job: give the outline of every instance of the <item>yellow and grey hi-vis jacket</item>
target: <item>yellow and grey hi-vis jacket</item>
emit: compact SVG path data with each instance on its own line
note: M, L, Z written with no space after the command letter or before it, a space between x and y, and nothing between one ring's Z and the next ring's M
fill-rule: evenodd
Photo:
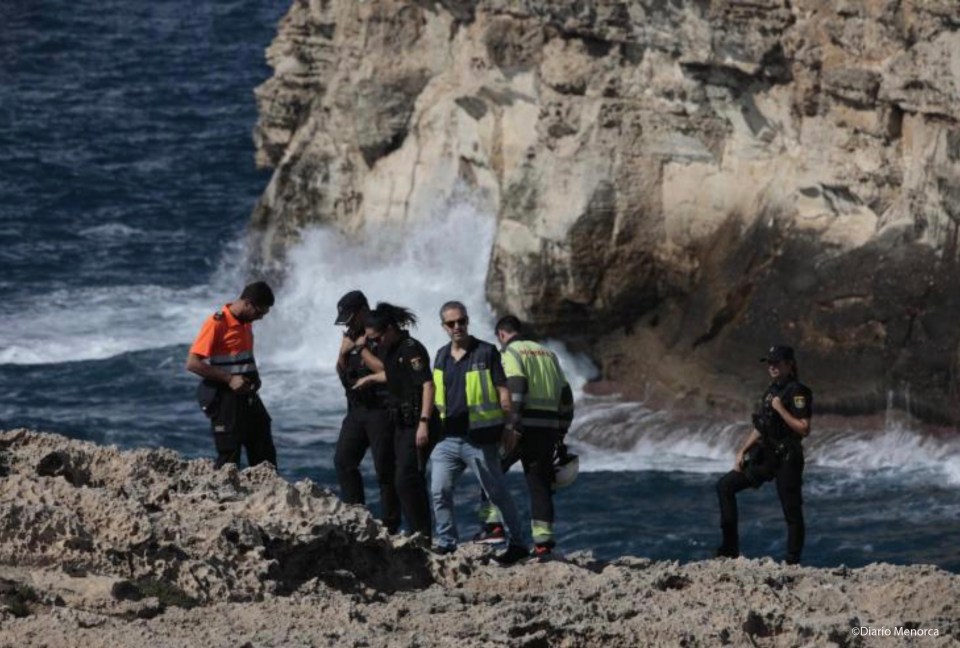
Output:
M545 428L566 431L573 417L574 409L572 391L555 353L543 345L533 341L515 337L504 346L501 356L511 395L514 411L518 413L524 428Z

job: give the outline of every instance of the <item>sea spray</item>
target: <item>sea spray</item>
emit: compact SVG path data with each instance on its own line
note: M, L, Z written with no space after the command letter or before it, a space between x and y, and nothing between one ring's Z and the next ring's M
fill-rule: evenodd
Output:
M440 324L439 307L448 300L462 301L471 313L470 333L483 340L494 341L495 316L485 297L485 282L495 230L495 216L474 196L459 190L450 201L439 205L431 214L403 225L387 223L370 226L358 236L348 236L329 227L312 227L301 232L300 241L288 251L285 283L277 289L277 305L258 327L257 355L265 374L264 397L288 417L283 426L297 430L301 443L318 435L332 441L344 409L342 389L333 369L343 329L333 325L338 300L347 290L362 289L373 307L380 300L411 308L420 320L412 332L432 353L449 341ZM560 343L549 343L560 354L574 389L578 391L595 370L587 358L567 352Z
M36 365L106 359L123 354L189 343L197 333L204 318L240 293L243 280L243 261L246 257L245 239L241 238L222 246L216 268L208 283L183 288L147 283L111 285L92 285L80 288L62 288L39 294L21 294L7 301L0 315L0 364ZM96 230L98 234L131 235L126 229L110 225Z
M583 448L581 466L583 471L638 470L720 473L732 468L735 452L750 430L749 421L691 421L666 411L652 410L641 403L623 402L612 399L592 399L580 407L572 433ZM884 474L903 482L960 486L960 440L956 436L935 434L905 417L887 416L882 429L876 430L818 426L815 416L812 434L804 442L806 465L827 469L833 473L835 479L856 483L869 482L866 477L879 477Z

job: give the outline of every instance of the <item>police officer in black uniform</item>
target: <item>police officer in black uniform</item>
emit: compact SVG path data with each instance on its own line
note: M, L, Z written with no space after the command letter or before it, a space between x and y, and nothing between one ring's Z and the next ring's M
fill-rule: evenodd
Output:
M406 328L416 323L416 316L407 309L382 302L366 316L366 337L368 344L378 344L378 356L383 360L384 371L361 379L355 387L359 390L386 383L389 396L389 410L394 423L394 449L396 460L396 486L404 516L411 531L421 533L428 546L432 529L425 471L431 441L430 434L431 424L434 420L434 386L427 352L421 343L410 336Z
M390 533L396 533L400 527L401 510L395 484L395 462L393 442L393 425L387 407L387 392L383 384L360 390L353 389L362 378L383 370L383 363L367 344L364 328L364 321L369 311L367 299L361 291L350 291L338 301L338 312L335 325L346 326L336 366L338 374L346 392L348 412L343 420L336 448L334 461L342 501L351 504L365 504L365 497L360 466L368 448L372 449L373 461L380 492L381 520Z
M768 481L775 480L787 527L787 548L785 560L789 565L799 563L804 541L805 530L802 508L802 474L804 466L802 439L810 434L813 398L811 390L800 382L793 348L783 345L771 346L762 362L766 362L771 382L764 394L753 417L753 429L737 453L734 469L717 482L723 542L716 552L719 557L739 557L738 519L736 493L750 487L756 488Z

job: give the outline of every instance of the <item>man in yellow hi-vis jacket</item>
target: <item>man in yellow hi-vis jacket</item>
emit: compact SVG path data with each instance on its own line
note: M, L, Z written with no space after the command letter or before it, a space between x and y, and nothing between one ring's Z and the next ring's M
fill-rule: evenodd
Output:
M501 355L511 399L518 439L516 449L505 458L502 467L505 471L519 459L522 463L531 500L531 523L535 556L549 555L555 545L554 530L554 510L552 494L554 477L554 459L573 418L573 402L572 391L555 353L546 347L521 335L521 321L516 317L508 314L496 324L496 334L502 345ZM486 504L481 506L481 514L486 524L486 538L494 539L500 534L499 519L496 509Z
M431 491L436 522L435 551L446 554L455 550L458 538L454 517L453 492L457 479L469 467L502 515L509 545L506 550L494 557L500 564L510 564L529 556L528 544L516 506L505 484L500 464L499 443L509 452L515 444L514 428L506 423L512 407L500 355L494 345L478 340L468 333L469 320L465 306L459 302L447 302L441 308L441 321L452 342L438 350L434 364L435 405L441 420L441 439L431 453Z

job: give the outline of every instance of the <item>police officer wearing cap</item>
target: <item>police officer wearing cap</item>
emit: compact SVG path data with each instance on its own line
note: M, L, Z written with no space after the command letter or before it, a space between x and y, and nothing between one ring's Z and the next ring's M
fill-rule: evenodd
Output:
M387 409L387 392L383 384L365 389L354 389L364 377L383 371L383 364L366 339L364 325L369 309L367 299L360 290L345 293L338 303L338 312L335 325L346 327L340 348L336 368L346 394L348 410L341 426L336 448L334 461L342 501L349 504L365 504L365 496L360 467L367 449L371 448L380 494L381 520L390 533L396 533L400 527L401 509L395 483L395 463L393 441L393 425Z
M721 515L722 543L716 554L721 557L739 557L738 519L736 493L750 487L756 488L768 481L775 480L787 527L787 542L785 562L795 564L799 562L804 542L805 529L802 508L802 476L804 465L802 439L810 434L813 396L811 390L799 381L797 365L793 348L785 345L771 346L762 361L766 363L771 382L760 401L752 418L753 428L737 453L734 468L716 483Z

